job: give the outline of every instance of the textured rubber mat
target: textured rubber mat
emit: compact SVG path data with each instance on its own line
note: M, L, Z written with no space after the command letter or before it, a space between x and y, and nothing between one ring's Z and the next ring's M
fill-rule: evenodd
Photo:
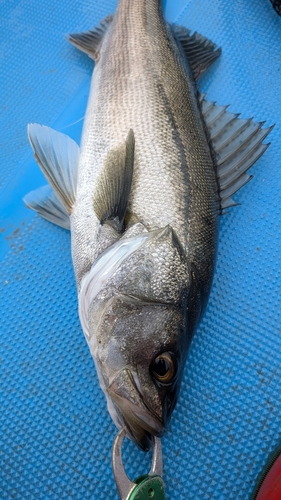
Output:
M107 412L106 405L78 319L76 292L70 252L70 238L68 232L42 220L24 207L21 198L26 192L45 183L33 160L26 134L26 123L39 122L61 130L79 140L93 62L65 42L64 37L68 32L90 28L115 9L116 2L109 0L74 0L56 1L14 0L1 4L1 120L0 219L1 252L0 451L0 499L118 499L111 469L111 447L116 431ZM236 0L230 3L223 0L167 0L167 17L203 34L222 47L223 55L200 81L201 90L220 104L231 104L230 110L276 126L270 135L271 146L252 169L253 180L234 197L241 204L222 218L217 268L207 313L191 345L178 405L174 413L168 433L163 439L164 475L168 499L197 500L246 500L269 453L281 440L281 305L280 282L281 211L280 94L281 72L281 22L268 0ZM134 477L149 470L151 456L137 451L129 441L125 446L124 458L129 474Z

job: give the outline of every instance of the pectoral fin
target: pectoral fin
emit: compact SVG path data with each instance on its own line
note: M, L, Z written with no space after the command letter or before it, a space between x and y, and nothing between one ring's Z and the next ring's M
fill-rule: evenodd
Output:
M216 61L221 54L221 49L217 47L214 43L196 32L191 35L189 30L182 26L172 25L172 28L177 40L179 41L191 67L195 79L197 80L207 69L212 63Z
M218 181L220 190L221 204L222 209L228 208L236 204L231 198L232 195L248 182L251 178L246 172L259 158L267 148L269 144L262 143L273 127L263 128L264 122L257 123L250 119L240 119L238 114L234 114L227 111L227 106L217 106L216 103L205 100L204 96L201 96L201 104L203 117L209 132L209 138L216 157Z
M80 148L71 138L64 134L55 131L48 127L35 124L28 124L28 134L29 140L34 151L35 158L47 180L56 194L58 198L65 208L68 214L71 213L75 201L76 193L77 173L78 161L80 152Z
M107 16L95 29L85 32L70 34L68 38L68 41L77 48L88 55L92 59L97 60L98 56L102 42L103 37L108 27L113 20L113 16Z
M130 130L125 142L112 149L108 154L104 164L104 167L98 179L94 196L93 204L95 213L102 224L106 223L110 225L119 232L122 231L131 189L133 173L134 157L134 132Z

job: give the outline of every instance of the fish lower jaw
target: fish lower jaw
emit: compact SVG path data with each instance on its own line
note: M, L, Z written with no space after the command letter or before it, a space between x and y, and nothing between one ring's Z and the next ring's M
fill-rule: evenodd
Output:
M126 427L129 436L141 450L147 451L151 448L153 440L152 436L160 437L164 434L165 428L163 422L151 414L149 410L145 407L143 403L139 405L132 402L125 397L121 397L112 391L108 391L110 396L112 399L109 410L112 417L118 428Z
M149 451L153 443L153 436L161 437L164 432L164 428L160 422L150 415L141 410L135 405L134 414L135 412L135 417L131 418L125 417L121 413L119 408L107 393L106 397L107 399L107 407L110 415L117 428L120 430L125 427L130 438L137 446L139 448L144 451ZM149 428L152 432L150 432L145 428Z
M161 422L157 420L148 413L145 412L137 407L132 410L132 414L127 414L124 420L127 429L130 436L132 440L138 447L144 451L149 451L153 443L153 436L161 437L164 433L164 427Z

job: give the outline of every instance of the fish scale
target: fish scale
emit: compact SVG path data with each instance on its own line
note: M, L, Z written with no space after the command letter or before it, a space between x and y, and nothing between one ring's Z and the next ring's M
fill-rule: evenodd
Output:
M80 261L81 249L88 238L87 232L76 230L76 219L80 222L81 210L79 199L80 188L85 201L85 184L87 183L88 202L83 204L83 213L94 222L88 227L94 240L93 229L100 230L92 206L92 198L96 179L108 151L115 145L124 140L130 127L134 130L136 147L133 184L129 204L129 208L147 228L151 230L170 224L176 232L185 249L192 253L192 242L196 241L195 252L210 258L208 249L212 234L216 238L218 200L215 173L207 141L199 114L196 92L192 78L187 79L188 66L181 59L171 33L167 33L165 20L160 20L156 8L158 1L133 4L129 10L126 2L120 2L113 24L103 42L99 60L96 66L83 134L81 157L78 170L77 203L79 213L77 217L75 206L72 217L72 237L75 263L78 254L77 272L81 277L85 271L79 269L85 264ZM209 237L201 228L201 218L204 211L208 217ZM106 143L99 156L96 145L101 136ZM149 27L145 26L144 6L149 14ZM86 262L93 262L92 246L89 245L90 258ZM203 194L197 193L197 184ZM195 213L196 217L190 217L189 212ZM144 95L149 100L143 104ZM211 186L209 197L207 187ZM208 275L207 282L212 281Z

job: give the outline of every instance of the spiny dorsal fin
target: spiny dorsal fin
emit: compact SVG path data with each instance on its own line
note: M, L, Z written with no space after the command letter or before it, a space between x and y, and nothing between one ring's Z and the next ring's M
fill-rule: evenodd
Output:
M70 34L68 38L68 41L77 48L88 55L91 59L97 60L102 40L105 33L108 27L113 20L113 16L107 16L95 29L85 32Z
M70 221L69 216L64 207L54 193L52 189L49 185L46 185L29 193L25 196L23 200L27 207L35 211L44 218L49 221L59 226L69 230L70 228Z
M132 183L134 159L134 132L130 130L125 142L110 150L106 158L103 169L98 179L94 196L94 210L100 222L109 224L118 231L122 231Z
M269 144L262 143L273 127L263 128L264 122L257 123L250 119L240 119L238 114L234 114L227 111L227 106L217 106L216 103L205 100L204 96L200 96L199 100L201 104L202 114L208 130L212 147L216 157L218 179L220 188L221 206L221 210L237 205L230 197L249 181L253 177L246 174L246 172L259 158L267 148Z
M77 170L80 150L78 145L69 137L48 127L35 124L28 124L28 134L29 140L33 149L35 158L47 180L55 192L58 198L70 215L76 198Z
M173 25L172 26L173 31L180 43L190 64L194 77L197 80L214 61L216 61L221 54L221 48L219 48L211 41L196 32L191 35L189 30L183 26Z

